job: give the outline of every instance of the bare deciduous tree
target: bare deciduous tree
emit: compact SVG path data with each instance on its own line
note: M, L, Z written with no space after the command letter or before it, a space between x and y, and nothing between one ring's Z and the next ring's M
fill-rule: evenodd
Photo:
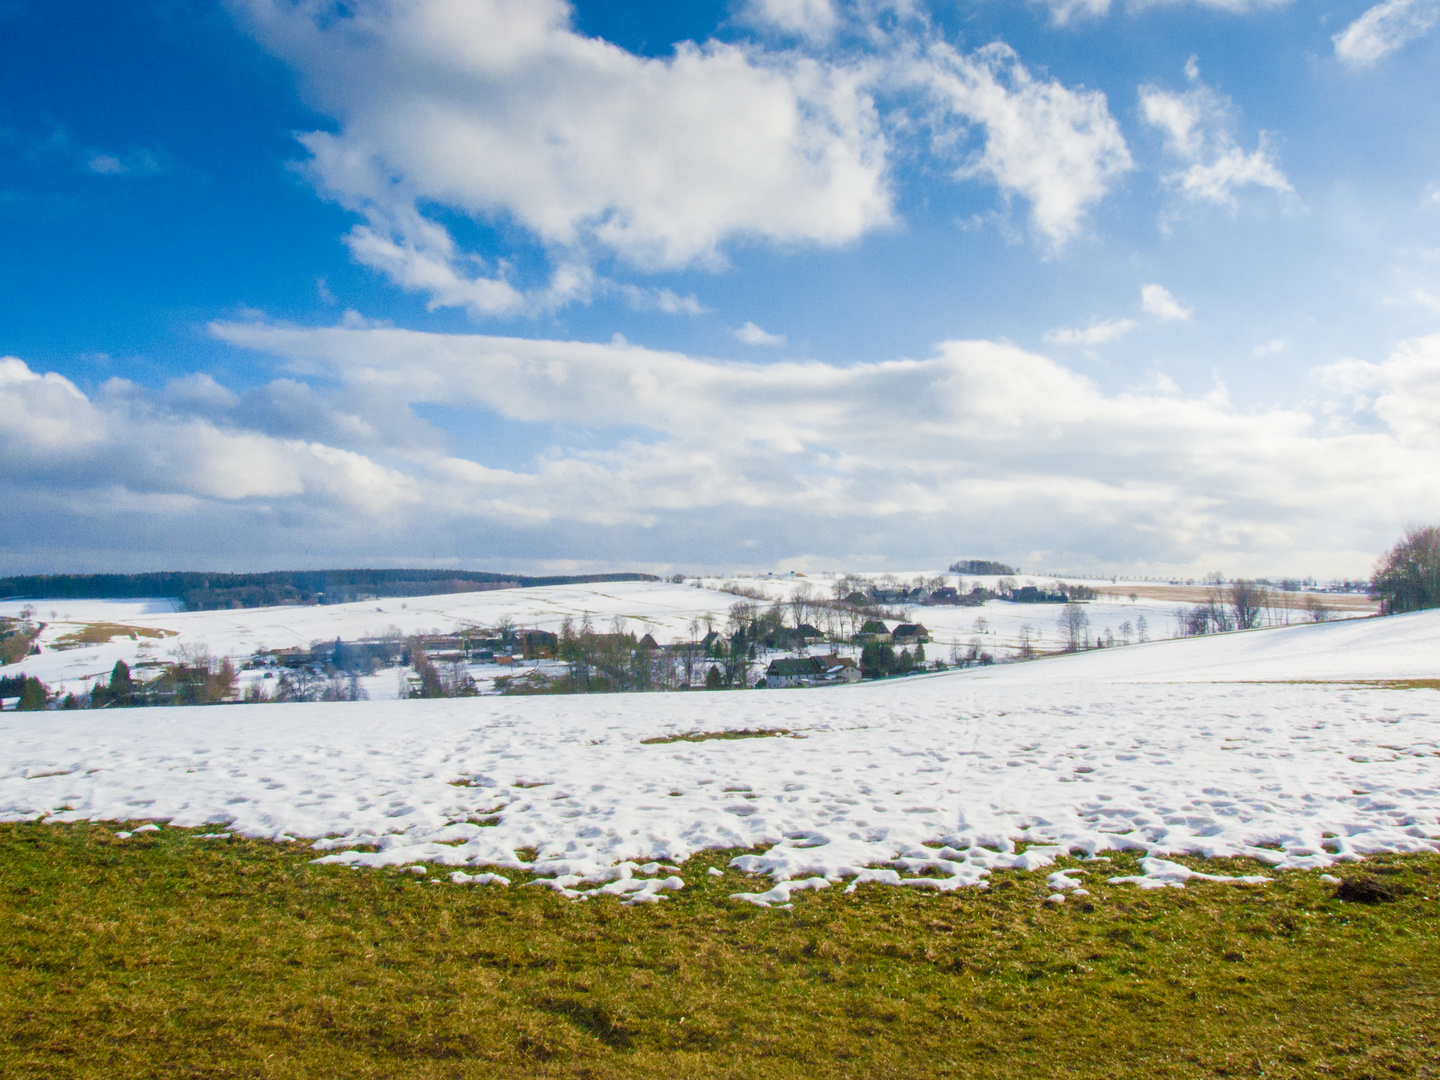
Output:
M1244 579L1238 579L1230 585L1228 592L1229 606L1233 615L1236 629L1243 630L1254 629L1258 624L1261 611L1266 603L1266 590L1256 582Z
M1059 626L1066 636L1066 651L1075 651L1088 643L1089 618L1083 607L1077 603L1072 602L1065 605L1058 618Z

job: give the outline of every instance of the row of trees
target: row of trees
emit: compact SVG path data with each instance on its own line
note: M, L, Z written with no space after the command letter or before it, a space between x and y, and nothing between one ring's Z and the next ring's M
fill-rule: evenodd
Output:
M1440 526L1412 527L1377 564L1371 580L1371 594L1380 600L1383 614L1396 614L1440 607Z
M55 707L68 710L149 706L168 706L213 704L233 699L239 675L229 658L215 658L203 647L182 647L176 651L176 661L164 666L155 678L142 682L134 678L128 664L118 659L106 683L97 682L85 693L68 693L59 701L39 679L22 675L0 680L0 696L11 696L6 691L12 683L24 688L18 708L28 710Z
M1289 625L1298 613L1308 622L1325 622L1334 614L1316 594L1307 592L1302 599L1284 590L1275 590L1253 580L1236 580L1226 587L1213 585L1208 589L1205 602L1188 608L1176 608L1175 619L1179 636L1198 636L1214 633L1254 629L1263 625Z

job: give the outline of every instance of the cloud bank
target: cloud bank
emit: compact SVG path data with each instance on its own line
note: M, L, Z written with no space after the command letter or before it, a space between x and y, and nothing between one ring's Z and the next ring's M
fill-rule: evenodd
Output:
M1194 398L1170 389L1110 392L1050 359L1000 342L945 341L929 357L843 366L793 360L762 365L724 362L630 345L433 334L386 328L295 328L263 323L219 323L215 336L284 364L293 374L245 397L198 377L148 395L126 385L108 385L89 398L63 377L37 373L13 357L0 364L0 449L8 463L4 498L32 513L8 516L2 540L12 566L41 555L24 538L43 519L44 562L77 557L99 538L128 551L139 530L170 560L241 549L253 560L291 562L297 535L312 557L426 558L525 565L774 565L783 561L933 563L962 546L1053 565L1361 573L1418 507L1440 501L1440 336L1409 342L1384 362L1351 361L1318 373L1329 398L1312 409L1240 411L1219 390ZM552 435L526 466L455 453L417 415L436 403ZM229 538L206 550L194 536L223 527ZM575 429L608 434L583 446L566 439ZM339 384L328 398L303 380Z

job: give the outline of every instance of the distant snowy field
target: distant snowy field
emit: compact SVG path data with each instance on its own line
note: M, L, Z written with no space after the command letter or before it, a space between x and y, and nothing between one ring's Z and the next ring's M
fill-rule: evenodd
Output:
M945 889L977 884L995 866L1041 867L1068 850L1144 849L1149 885L1183 878L1167 854L1247 855L1278 867L1319 867L1378 851L1440 851L1440 693L1360 682L1440 677L1439 611L1174 641L855 687L809 690L245 706L0 715L0 821L153 820L257 836L310 838L331 859L360 866L416 864L468 876L479 867L527 867L574 895L586 884L645 900L683 884L683 872L665 868L706 847L752 847L740 868L769 873L778 884L760 902L782 902L793 888L854 877ZM660 735L783 728L793 736L646 744ZM269 619L309 619L331 614L324 608L271 610ZM203 616L225 633L245 612ZM535 848L535 864L523 864L516 851ZM313 623L296 634L324 637Z
M387 634L448 633L469 626L493 627L506 618L519 627L556 631L567 617L578 623L588 615L597 630L609 630L616 619L637 635L649 632L662 644L691 639L691 622L710 618L722 629L731 606L745 599L722 590L729 583L781 601L806 588L818 596L831 596L834 580L820 577L703 579L700 583L630 582L517 589L316 606L294 606L180 613L169 600L74 600L0 601L0 615L16 616L28 605L46 626L38 642L43 652L17 666L59 692L85 692L96 679L107 679L117 659L134 666L166 662L180 646L204 646L213 654L242 660L261 650L300 647L341 638L348 641ZM907 610L930 630L929 660L949 660L953 649L964 652L972 642L1001 660L1015 653L1024 634L1040 650L1060 649L1065 639L1058 625L1059 605L991 602L979 607L912 607ZM1139 598L1129 601L1127 583L1091 582L1109 593L1085 605L1092 635L1103 636L1108 629L1118 644L1128 624L1134 641L1143 618L1150 639L1171 637L1176 628L1176 602ZM55 650L56 640L102 622L164 631L165 637L115 635L108 643ZM396 697L399 681L391 671L364 681L372 698ZM1018 582L1046 585L1050 579L1019 575ZM993 587L997 578L965 578Z

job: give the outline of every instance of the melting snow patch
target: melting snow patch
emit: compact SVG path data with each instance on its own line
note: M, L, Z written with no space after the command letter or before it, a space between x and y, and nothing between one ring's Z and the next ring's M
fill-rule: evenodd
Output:
M781 881L768 891L760 893L739 893L731 894L731 899L747 902L762 907L770 907L775 905L788 906L792 892L812 889L817 890L829 887L831 883L823 877L812 877L806 879Z
M1273 880L1268 877L1256 875L1244 876L1213 875L1195 871L1178 863L1160 858L1149 857L1141 860L1142 876L1119 876L1108 879L1110 883L1133 883L1144 889L1171 887L1182 888L1188 879L1244 884L1267 884Z
M495 873L483 873L475 875L470 875L456 870L450 876L450 882L457 884L471 884L475 885L494 884L505 886L510 885L510 879Z

